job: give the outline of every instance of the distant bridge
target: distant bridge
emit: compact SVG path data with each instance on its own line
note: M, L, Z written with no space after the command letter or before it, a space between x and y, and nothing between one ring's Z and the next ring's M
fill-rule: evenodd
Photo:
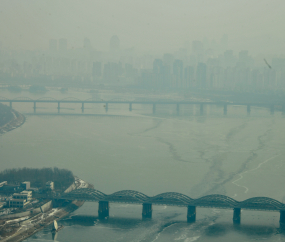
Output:
M175 105L177 114L179 114L180 110L180 105L200 105L200 114L202 115L204 112L204 105L217 105L223 107L223 112L226 116L227 112L227 107L230 105L235 106L233 105L245 106L248 114L252 113L251 112L251 107L254 106L268 107L272 115L273 114L277 106L281 108L282 112L285 113L285 103L241 103L235 102L237 103L225 102L208 102L190 101L186 100L182 101L166 100L134 100L116 99L108 100L108 101L100 99L92 99L82 100L72 97L59 100L53 98L47 97L41 98L36 100L25 97L21 97L14 99L9 99L4 97L0 97L0 103L8 103L12 109L12 103L33 103L34 112L36 112L37 107L37 103L57 103L58 114L59 112L60 114L61 104L66 103L80 103L82 112L84 112L85 104L103 104L107 113L109 104L129 104L129 111L132 111L134 104L141 104L152 105L152 109L154 114L156 111L156 105Z
M178 206L187 207L187 223L195 222L196 218L196 207L220 208L225 209L233 209L233 219L234 223L240 223L241 215L241 209L268 211L276 211L280 212L280 223L285 225L285 204L271 198L265 197L255 197L242 201L237 201L234 199L227 196L217 194L204 196L197 199L190 198L189 196L179 193L172 192L164 193L151 197L148 196L140 192L128 190L119 191L109 195L107 195L97 190L88 188L84 188L80 189L74 190L72 192L66 193L60 197L61 199L72 200L79 200L95 202L99 202L98 214L100 218L105 218L109 216L109 204L110 202L114 203L143 204L142 215L143 218L152 218L152 204L157 205Z

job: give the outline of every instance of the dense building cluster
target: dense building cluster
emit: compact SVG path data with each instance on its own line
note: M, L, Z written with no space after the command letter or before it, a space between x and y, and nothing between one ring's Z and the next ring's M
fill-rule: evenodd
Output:
M68 39L51 39L49 43L49 49L45 51L10 51L2 49L0 57L0 78L1 82L10 80L20 84L41 84L45 85L54 84L79 84L119 85L127 85L136 86L141 88L160 89L180 88L187 89L226 90L248 91L279 90L285 88L285 58L281 56L273 56L269 59L260 56L253 58L246 49L236 53L232 50L228 50L227 36L223 36L220 42L210 42L206 39L189 43L174 53L154 54L139 54L133 48L121 50L119 36L113 36L110 40L110 50L105 52L93 49L89 39L84 39L83 48L68 48Z

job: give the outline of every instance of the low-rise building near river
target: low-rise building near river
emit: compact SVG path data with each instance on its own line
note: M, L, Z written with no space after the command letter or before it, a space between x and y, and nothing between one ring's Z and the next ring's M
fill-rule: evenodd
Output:
M21 199L29 201L32 199L32 191L23 191L20 193L14 193L13 195L13 199Z
M31 202L24 199L12 199L10 200L9 201L9 207L14 208L23 208Z

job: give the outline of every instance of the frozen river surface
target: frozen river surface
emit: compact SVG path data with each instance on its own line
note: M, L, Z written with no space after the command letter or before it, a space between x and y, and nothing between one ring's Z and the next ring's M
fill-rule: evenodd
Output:
M57 167L71 169L75 175L92 184L96 189L108 194L121 190L136 190L151 196L165 192L179 192L194 198L210 194L223 194L239 200L257 196L266 196L284 202L285 196L284 184L285 132L283 115L278 112L271 116L268 109L253 108L250 116L246 116L246 107L228 107L228 115L223 116L223 107L207 106L203 116L199 116L199 107L191 106L182 106L178 117L174 106L158 106L156 115L152 115L152 106L133 105L133 112L128 112L128 105L110 106L106 115L103 105L91 105L85 107L85 113L98 114L93 116L26 115L27 119L22 127L0 136L1 169L24 167ZM242 211L241 226L234 226L232 222L232 211L206 208L197 208L197 221L193 224L186 224L186 208L159 206L153 206L153 220L143 222L141 218L142 207L138 205L111 204L109 221L100 222L97 218L98 203L85 203L85 205L60 222L66 227L54 237L48 228L31 237L27 241L157 241L181 241L185 242L202 241L283 241L285 238L279 229L279 212ZM12 104L16 110L23 113L31 113L32 109L31 104ZM62 110L63 113L80 113L80 105L76 107L67 104ZM38 113L57 112L56 108L44 104L37 109Z

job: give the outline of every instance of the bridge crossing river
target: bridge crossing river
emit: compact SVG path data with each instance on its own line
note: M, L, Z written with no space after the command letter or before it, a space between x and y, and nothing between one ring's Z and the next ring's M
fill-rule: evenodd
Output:
M79 200L95 202L99 202L98 214L100 218L105 218L109 216L109 203L115 203L142 204L142 218L152 218L152 206L157 205L178 206L187 207L187 222L191 223L196 221L196 207L220 208L223 209L233 209L233 223L240 223L241 217L241 209L267 211L276 211L280 212L280 224L285 224L285 204L271 198L265 197L255 197L242 201L237 201L234 199L224 195L214 194L201 197L202 198L194 199L184 194L173 192L164 193L151 197L150 197L140 192L128 190L119 191L109 195L107 195L97 190L88 188L84 188L80 189L74 190L72 192L63 194L59 199L74 200Z
M177 114L179 114L181 105L198 105L200 108L200 114L202 115L204 112L204 105L217 105L223 107L223 112L226 116L227 110L229 105L234 105L245 106L248 114L250 114L252 105L253 106L268 107L272 115L277 107L285 113L285 103L259 103L225 102L220 101L218 102L209 102L193 101L185 100L181 101L169 100L135 100L113 99L108 101L100 99L94 99L80 100L76 98L66 98L59 100L53 98L47 97L42 98L34 100L26 97L21 97L14 99L9 99L4 97L0 97L0 103L8 103L12 109L13 103L33 103L34 114L35 112L36 114L37 104L44 103L53 103L57 104L58 113L60 113L61 105L66 103L81 104L81 109L84 113L85 104L103 104L105 108L106 112L107 112L110 104L127 104L129 107L129 111L132 111L133 105L137 104L144 105L152 105L153 113L156 113L156 109L157 105L175 105Z

